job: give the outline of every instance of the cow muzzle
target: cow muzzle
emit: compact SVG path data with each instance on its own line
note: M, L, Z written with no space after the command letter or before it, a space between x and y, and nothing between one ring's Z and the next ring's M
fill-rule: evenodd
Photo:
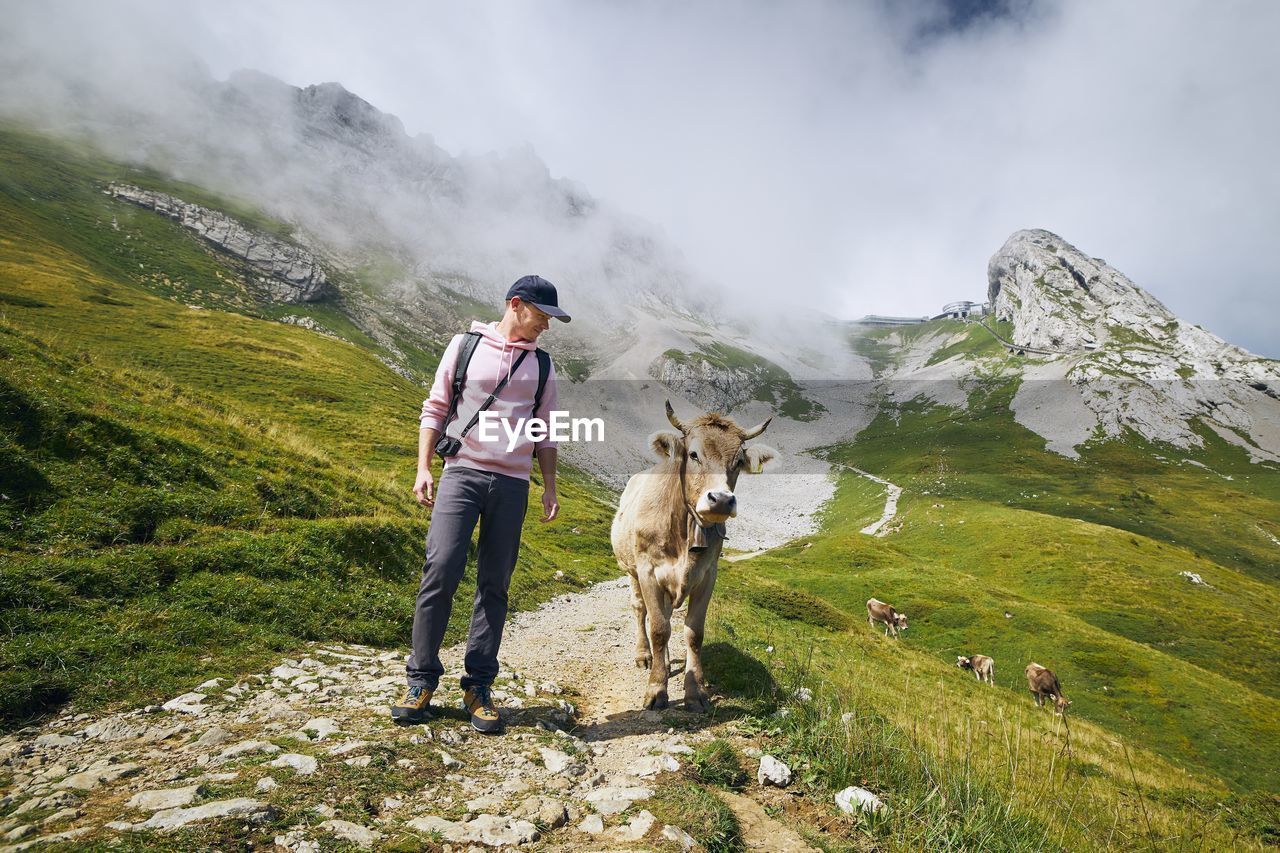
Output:
M707 521L720 522L736 516L736 496L730 491L708 491L701 496L696 507L698 515Z

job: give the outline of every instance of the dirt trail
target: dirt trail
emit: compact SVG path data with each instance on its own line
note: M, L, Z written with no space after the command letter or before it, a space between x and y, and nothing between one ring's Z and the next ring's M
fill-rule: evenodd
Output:
M884 537L897 528L887 526L896 517L898 503L903 491L901 487L861 469L840 463L830 464L848 470L886 487L886 497L885 504L881 517L876 521L862 528L860 532L866 535Z
M163 704L96 717L67 712L42 725L0 738L0 853L57 843L165 845L163 833L208 830L260 846L309 853L326 837L344 838L368 849L432 836L463 850L536 844L539 851L642 849L688 850L694 843L685 827L665 825L644 807L669 774L687 765L698 742L715 736L711 717L682 710L683 613L673 618L671 709L640 711L647 675L634 664L634 625L626 577L551 600L537 610L513 616L506 630L494 695L510 723L505 737L478 737L459 708L462 645L444 651L446 674L433 701L434 718L428 725L394 726L386 706L404 684L404 653L352 645L312 644L301 657L231 683L214 678ZM751 796L780 796L753 784L741 794L721 797L738 817L748 850L810 850L793 830L769 816Z
M581 698L578 735L589 744L606 745L606 750L595 759L595 766L608 775L624 774L651 755L675 715L695 725L704 718L679 709L683 699L683 611L673 614L670 649L673 675L668 686L672 711L639 711L647 680L647 671L635 667L635 625L630 606L630 583L625 577L599 584L583 593L562 596L533 611L515 616L504 635L502 657L504 664L531 675L551 668L562 686L572 686ZM767 815L761 805L745 795L719 792L739 821L747 849L777 851L813 851L794 830ZM705 730L689 738L695 741L713 736Z

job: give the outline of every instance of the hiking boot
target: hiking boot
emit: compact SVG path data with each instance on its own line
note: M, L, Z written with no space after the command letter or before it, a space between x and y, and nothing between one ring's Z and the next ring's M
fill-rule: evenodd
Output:
M391 706L391 716L393 720L405 722L421 722L430 718L429 705L433 691L422 686L409 686L401 698Z
M489 686L485 685L478 685L464 690L463 705L471 713L471 725L478 731L484 733L496 733L502 730L502 721L498 710L493 703Z

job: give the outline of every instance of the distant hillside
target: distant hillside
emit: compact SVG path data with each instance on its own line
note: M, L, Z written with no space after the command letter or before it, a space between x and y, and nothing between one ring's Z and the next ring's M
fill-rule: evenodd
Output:
M410 496L422 391L377 360L386 352L331 304L309 305L307 314L355 343L246 314L276 311L239 285L245 270L169 220L103 194L101 182L123 174L119 167L5 132L0 135L0 532L0 606L8 630L0 638L0 721L14 727L70 701L79 707L148 702L201 675L230 675L310 638L394 645L407 639L427 520ZM611 511L607 494L569 468L559 482L566 510L561 524L530 527L512 600L519 609L615 571L603 533ZM459 608L450 635L464 627L468 608Z

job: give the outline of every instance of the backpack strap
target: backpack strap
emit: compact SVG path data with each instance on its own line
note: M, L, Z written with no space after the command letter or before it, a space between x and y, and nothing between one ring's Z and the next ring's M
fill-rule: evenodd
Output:
M455 417L465 383L466 373L469 363L480 340L481 334L474 332L468 332L464 334L458 350L454 368L449 409L442 428L442 433L447 434L447 428Z
M533 414L536 417L541 405L544 390L550 374L551 362L549 354L540 348L536 348L535 353L538 363L539 373L537 386L534 399Z
M488 409L495 401L497 397L506 386L512 375L516 372L529 352L526 350L521 352L512 365L510 370L506 376L502 377L494 389L473 415L461 432L458 438L465 438L468 433L479 421L482 413Z

